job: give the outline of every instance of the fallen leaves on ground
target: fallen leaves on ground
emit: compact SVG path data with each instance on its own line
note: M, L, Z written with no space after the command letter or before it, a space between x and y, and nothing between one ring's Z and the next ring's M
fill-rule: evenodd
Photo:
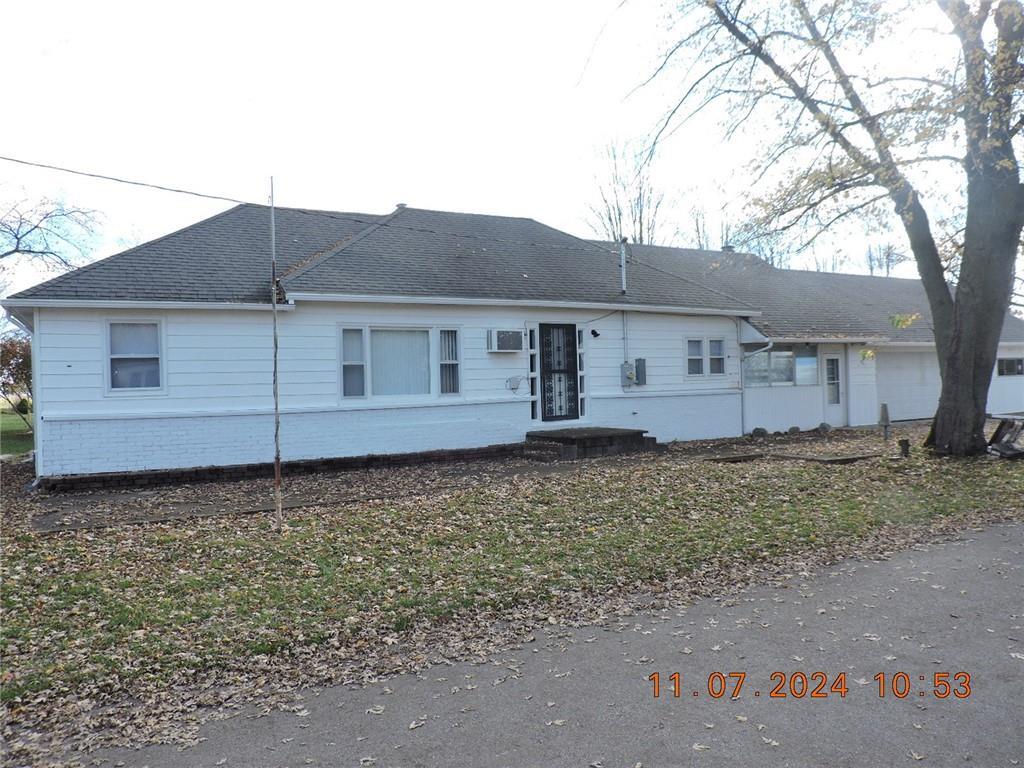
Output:
M201 719L234 715L245 705L302 711L297 695L302 686L353 683L456 659L482 659L496 648L512 646L540 626L575 626L648 605L652 595L677 602L733 590L753 581L858 554L876 555L979 522L1021 517L1022 461L936 459L917 450L911 460L873 459L841 466L775 459L728 465L701 461L694 447L677 446L666 454L572 464L538 472L520 460L484 462L457 478L449 466L302 478L302 492L312 504L289 513L287 532L274 534L269 514L215 516L42 535L33 532L32 518L51 512L55 496L22 492L25 469L5 468L2 612L4 735L10 757L19 764L60 760L64 749L89 750L101 745L194 740ZM101 496L113 516L134 504L152 510L227 491L217 484L155 489ZM802 441L801 452L886 451L880 437L850 431ZM268 493L266 480L230 483L233 503L250 507ZM348 503L329 502L339 483L347 483Z

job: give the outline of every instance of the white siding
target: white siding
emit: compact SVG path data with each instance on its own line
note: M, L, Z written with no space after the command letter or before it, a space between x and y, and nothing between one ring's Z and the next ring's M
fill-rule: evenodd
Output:
M933 348L928 350L903 351L879 350L876 354L877 386L877 397L879 404L887 404L891 420L926 418L933 416L937 405L941 386L937 356Z
M751 386L744 389L746 432L761 427L771 432L788 430L792 425L804 430L816 428L824 421L824 388L820 386Z
M526 430L567 425L531 421L528 380L514 393L507 385L509 378L528 375L528 352L505 354L486 353L486 330L496 328L526 328L540 322L577 323L584 333L586 416L573 424L642 427L663 440L739 435L739 351L733 319L629 313L629 359L647 358L647 386L622 388L618 368L623 360L622 318L619 313L514 308L310 303L280 315L282 448L285 460L482 446L523 440ZM40 459L40 475L139 470L269 461L271 457L271 317L265 312L184 310L157 312L40 309L36 326ZM456 327L462 333L461 394L400 398L343 399L340 394L339 329L348 326ZM107 388L106 323L126 319L156 319L162 323L164 389L161 393L109 392ZM684 341L687 337L726 340L726 374L718 376L685 377Z
M929 418L933 416L937 407L941 388L941 381L936 351L932 348L903 349L893 348L879 350L876 355L877 383L877 398L879 403L888 403L890 416L894 420ZM999 377L994 371L989 393L987 409L990 413L1024 411L1024 377ZM1024 357L1024 344L1000 344L999 357Z
M1024 412L1024 376L998 376L996 371L993 376L989 392L988 409L989 413L1015 413ZM1006 344L1000 346L999 357L1010 358L1024 358L1024 344Z
M803 430L813 429L826 422L833 426L858 426L878 423L874 357L862 354L864 345L823 345L818 345L819 367L819 385L813 386L802 385L748 386L744 389L745 411L745 433L759 426L770 431L785 431L794 425ZM825 359L827 355L839 356L842 362L841 401L841 417L837 418L837 414L829 417L826 410Z

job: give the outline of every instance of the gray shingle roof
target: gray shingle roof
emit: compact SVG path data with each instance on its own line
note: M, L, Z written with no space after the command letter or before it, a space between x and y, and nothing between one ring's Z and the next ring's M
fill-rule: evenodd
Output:
M84 267L18 293L10 298L29 299L220 302L243 303L265 303L270 301L270 238L268 209L262 206L240 205L180 230ZM278 270L287 269L321 250L333 248L383 217L366 214L329 213L300 209L277 209L276 217Z
M621 294L618 253L528 219L400 208L388 216L277 208L276 225L279 274L285 293L436 297L671 306L746 314L755 310L736 299L685 278L636 264L628 268L628 294ZM15 299L116 300L148 300L212 302L269 302L269 210L264 206L240 205L209 219L16 294Z
M659 305L748 313L754 309L740 300L682 276L633 262L627 269L627 293L622 295L618 251L567 234L530 219L443 212L403 207L383 224L346 244L311 266L284 276L282 283L287 293L314 292L365 295L387 295L637 305Z
M434 297L661 306L761 314L750 321L770 338L884 338L904 342L932 342L930 310L920 281L778 269L749 254L641 245L630 245L626 296L620 293L618 246L611 243L583 240L530 219L401 208L387 215L277 208L276 218L279 270L286 293ZM196 224L15 294L10 298L92 301L164 301L262 303L270 301L269 216L266 206L240 205ZM1008 315L1003 340L1024 341L1024 320ZM915 313L922 317L904 330L892 327L893 315Z
M749 321L769 338L883 338L895 342L933 343L931 313L921 280L782 269L778 269L749 254L641 245L632 245L631 249L636 259L726 292L760 309L763 314ZM1008 313L1003 332L1003 341L1024 341L1024 321ZM906 328L894 328L892 321L894 315L921 315Z

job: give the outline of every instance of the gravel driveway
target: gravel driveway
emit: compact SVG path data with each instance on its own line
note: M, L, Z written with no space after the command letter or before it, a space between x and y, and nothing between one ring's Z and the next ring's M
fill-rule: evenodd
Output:
M184 750L169 745L88 755L134 766L476 766L592 766L596 768L676 766L861 766L865 765L1008 766L1024 764L1024 724L1020 707L1024 662L1024 524L1005 524L965 533L957 540L916 548L881 562L855 560L723 599L704 600L686 609L656 609L643 615L614 617L603 626L568 629L553 627L485 664L460 664L384 681L364 689L336 688L307 692L304 710L256 718L243 716L203 725L201 744ZM726 694L717 699L708 694L708 678L714 673L746 672L739 698L730 698L736 678L725 677ZM815 687L817 670L827 675L826 698L794 697L802 689L801 671ZM773 671L785 672L786 698L771 697ZM948 673L953 695L936 697L936 673ZM829 689L842 672L846 677L846 697ZM887 694L880 699L875 674L886 672ZM682 673L681 696L675 699L670 674ZM651 673L660 673L660 698L653 698ZM970 674L970 694L954 676L958 671ZM907 696L899 698L904 680L895 673L906 672Z

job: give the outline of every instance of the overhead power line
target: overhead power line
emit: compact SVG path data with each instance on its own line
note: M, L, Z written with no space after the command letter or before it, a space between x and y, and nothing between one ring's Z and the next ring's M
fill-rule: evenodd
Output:
M95 173L77 170L49 164L34 162L6 156L0 156L1 160L21 165L57 171L90 178L105 180L114 182L192 196L207 199L243 204L247 201L220 195L208 194L180 188L171 187Z
M599 251L618 259L618 254L605 249L593 242L569 235L576 242L572 244L538 243L532 241L482 236L405 225L382 221L385 217L365 219L355 215L299 208L288 209L309 216L344 221L387 229L398 230L489 242L497 242L513 246L540 245L554 250L573 251ZM36 162L0 155L1 160L21 165L66 173L91 178L201 198L245 205L266 205L235 198L117 177L109 175L83 171L50 164ZM685 282L694 283L692 279L670 272L638 259L633 255L630 260L634 264ZM709 289L729 298L734 297Z

